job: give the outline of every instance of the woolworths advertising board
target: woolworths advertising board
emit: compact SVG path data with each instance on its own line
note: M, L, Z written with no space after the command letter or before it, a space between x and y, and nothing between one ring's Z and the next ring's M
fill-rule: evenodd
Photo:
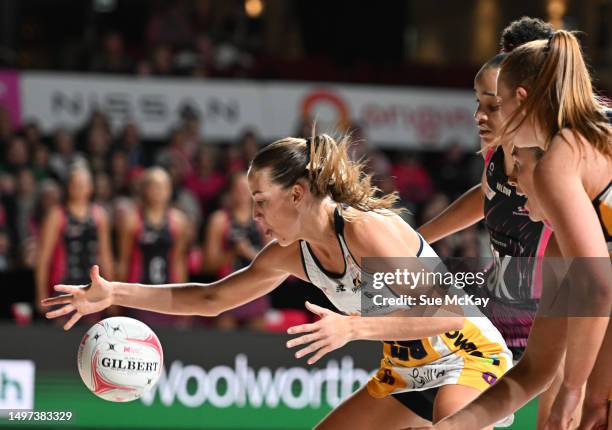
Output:
M378 364L380 347L375 341L349 344L315 367L310 367L302 360L296 360L290 350L285 349L286 336L245 332L220 333L203 329L188 332L180 331L156 330L164 349L165 361L163 374L155 388L141 399L127 403L113 403L97 398L82 383L77 370L76 357L79 341L87 327L78 327L66 333L59 327L49 326L21 328L0 325L0 428L159 429L309 429L333 407L367 380ZM535 404L531 404L518 414L513 429L529 428L528 422L534 422ZM9 414L19 410L59 414L34 419L15 421Z

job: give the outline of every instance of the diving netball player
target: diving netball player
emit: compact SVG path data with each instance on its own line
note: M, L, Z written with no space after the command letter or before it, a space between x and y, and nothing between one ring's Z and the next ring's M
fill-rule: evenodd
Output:
M260 150L252 161L248 173L250 191L254 201L253 217L273 240L259 252L250 265L210 284L171 284L152 288L146 285L107 281L100 277L97 266L92 267L90 288L58 284L54 289L67 295L46 300L45 305L63 305L60 309L49 312L46 316L53 318L73 313L63 328L70 329L83 315L103 309L113 304L171 314L196 315L214 315L249 302L271 291L292 274L319 287L344 315L308 304L308 308L323 317L307 327L296 327L294 332L308 332L291 341L289 346L307 343L296 355L314 354L307 360L312 365L325 354L355 339L384 340L380 370L368 383L335 409L318 425L317 429L371 429L384 423L385 428L394 429L425 424L454 412L488 388L511 366L512 358L501 336L488 319L457 316L431 317L359 317L361 309L360 267L364 257L436 257L435 253L423 239L391 209L397 198L397 194L375 197L376 188L371 185L360 164L351 162L348 154L349 138L344 138L337 142L326 134L307 139L286 138L273 143ZM466 342L455 342L459 335Z

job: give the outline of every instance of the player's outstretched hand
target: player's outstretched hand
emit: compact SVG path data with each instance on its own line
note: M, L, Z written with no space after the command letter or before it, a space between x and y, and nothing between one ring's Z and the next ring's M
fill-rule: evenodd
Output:
M609 415L609 402L606 401L598 403L592 403L585 398L582 411L581 422L577 430L605 430L612 427L608 427L612 422L608 423Z
M86 286L64 285L55 285L54 290L59 292L66 293L60 296L48 298L41 301L42 306L64 305L58 309L46 313L46 318L55 318L66 315L74 311L76 311L64 325L64 329L68 330L84 315L101 311L109 307L112 303L112 287L110 282L102 278L99 273L99 267L95 264L91 269L90 273L91 283Z
M300 345L309 344L308 346L300 350L295 353L296 359L308 354L315 353L307 361L310 365L314 364L326 354L343 346L351 340L351 328L348 320L350 317L343 315L310 303L306 301L306 308L310 311L319 316L321 319L314 323L294 326L288 329L288 334L295 334L306 333L287 342L287 347L290 348Z
M562 385L557 395L553 404L547 420L544 426L544 430L568 430L576 426L572 424L573 419L572 415L581 401L582 394L582 390L573 388L574 389L567 388Z

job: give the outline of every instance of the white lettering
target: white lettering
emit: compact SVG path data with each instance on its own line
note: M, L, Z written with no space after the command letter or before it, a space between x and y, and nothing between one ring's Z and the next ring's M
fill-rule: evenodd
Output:
M162 405L171 406L176 400L187 407L198 407L207 402L216 407L245 406L260 408L264 406L272 408L276 407L281 403L292 409L299 409L322 406L322 399L325 398L325 406L334 407L359 387L366 383L371 372L354 368L352 357L343 357L340 368L336 360L329 360L325 368L308 370L302 367L278 368L273 372L268 366L255 369L248 366L248 357L244 354L237 354L234 369L227 366L216 366L207 371L196 365L184 365L179 360L171 363L168 373L164 368L157 385L143 395L142 402L148 406L152 405L158 393Z

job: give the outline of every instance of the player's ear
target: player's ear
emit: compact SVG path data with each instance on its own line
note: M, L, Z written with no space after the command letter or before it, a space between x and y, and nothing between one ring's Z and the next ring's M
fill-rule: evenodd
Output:
M521 86L518 86L515 91L515 95L518 100L519 104L521 104L524 102L528 95L528 93L525 87Z
M296 206L298 206L303 200L306 193L306 187L303 181L298 181L292 186L291 191L291 202Z

